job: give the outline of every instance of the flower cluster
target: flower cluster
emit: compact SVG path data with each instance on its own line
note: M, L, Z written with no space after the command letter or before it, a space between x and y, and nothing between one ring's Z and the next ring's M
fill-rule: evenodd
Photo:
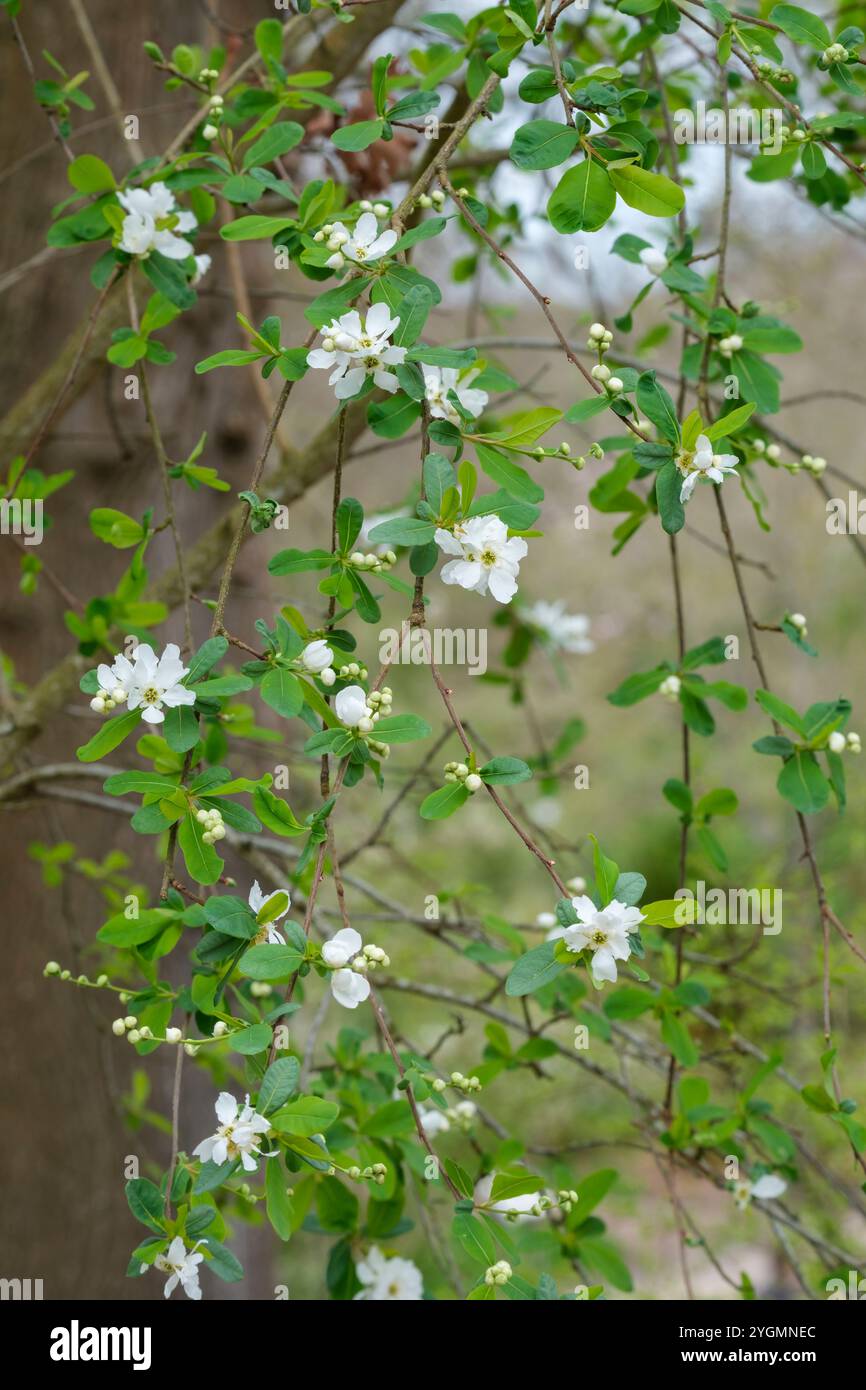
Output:
M196 814L196 820L205 827L202 837L204 843L211 844L225 837L227 833L222 814L218 808L200 808Z
M180 659L180 650L176 644L169 643L159 658L148 644L141 644L134 649L131 662L122 653L117 656L111 666L100 664L96 670L100 691L91 701L91 709L99 713L109 712L118 704L126 701L130 710L141 708L141 717L147 722L156 724L164 721L163 706L172 707L195 704L195 692L179 683L189 672Z
M307 358L309 367L330 371L329 384L333 386L337 400L349 399L359 393L370 376L376 386L391 393L399 388L398 376L389 368L404 364L407 348L391 345L391 336L399 326L401 319L392 316L387 304L381 302L370 306L363 321L358 310L352 310L331 322L323 331L322 346L309 352Z
M325 639L318 639L307 644L301 653L299 659L301 665L306 672L316 675L325 686L332 686L336 679L336 674L333 668L334 652Z
M341 270L347 260L356 265L367 265L379 259L390 251L398 240L397 232L390 229L380 233L376 214L387 215L388 210L385 205L377 204L372 210L364 211L351 231L341 222L327 224L313 237L316 242L324 242L333 253L325 265L336 271Z
M344 1007L354 1009L370 996L370 985L365 974L377 965L388 966L391 960L381 948L373 944L363 945L361 936L354 928L346 927L337 932L333 938L323 944L321 951L322 962L331 969L330 983L333 996Z
M140 187L118 192L117 199L126 212L122 225L119 249L133 256L144 257L155 251L171 260L182 261L195 254L191 243L178 233L195 231L197 224L192 212L179 209L173 194L164 182L158 181L146 188ZM195 257L197 279L206 272L210 264L210 256Z
M469 793L475 793L482 785L482 779L477 773L471 772L467 764L450 761L444 766L444 781L449 782L461 782Z

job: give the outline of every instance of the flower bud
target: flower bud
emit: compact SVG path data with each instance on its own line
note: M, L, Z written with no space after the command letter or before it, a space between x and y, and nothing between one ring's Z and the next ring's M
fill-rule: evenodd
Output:
M181 1029L177 1027L171 1027L166 1029L166 1041L173 1044L181 1043L183 1034Z
M476 792L482 785L482 780L479 775L475 773L471 773L466 778L464 784L467 790L472 793Z
M126 1031L125 1023L123 1018L117 1018L112 1023L111 1028L114 1035L119 1037L124 1035Z
M224 1037L229 1031L228 1025L224 1021L220 1020L214 1025L213 1032L213 1036L217 1038Z
M845 735L839 731L835 731L830 734L828 741L828 749L834 753L840 754L844 752L848 745Z

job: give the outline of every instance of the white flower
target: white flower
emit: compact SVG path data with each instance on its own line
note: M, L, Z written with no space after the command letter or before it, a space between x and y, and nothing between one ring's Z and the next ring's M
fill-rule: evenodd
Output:
M672 701L678 701L681 688L681 679L676 675L670 675L663 680L659 687L659 692L666 698Z
M362 388L368 375L372 375L375 385L391 393L397 390L399 381L395 373L387 368L403 363L407 349L390 345L390 337L400 323L399 317L392 317L387 304L380 302L370 307L363 322L357 310L349 311L322 330L323 346L308 352L307 363L311 368L330 370L329 382L334 388L337 399L347 399L356 395Z
M170 1276L165 1284L164 1295L168 1299L179 1283L188 1297L196 1301L201 1299L198 1265L203 1261L204 1256L196 1252L200 1241L188 1252L181 1236L175 1236L166 1252L157 1256L153 1263L153 1267ZM141 1265L141 1273L145 1272L149 1266Z
M736 1206L741 1210L746 1208L754 1197L760 1200L766 1200L778 1198L787 1190L787 1183L781 1178L772 1174L762 1175L753 1184L746 1180L742 1180L735 1184L733 1191Z
M732 454L713 454L712 445L706 435L700 434L697 439L694 452L683 450L677 457L677 465L684 479L679 499L682 503L689 498L700 477L721 485L725 476L736 469L739 460Z
M214 1106L219 1124L215 1134L202 1141L193 1151L194 1156L200 1157L203 1162L210 1161L219 1166L230 1160L240 1159L245 1172L257 1172L258 1158L262 1153L258 1143L259 1138L271 1129L270 1121L250 1107L248 1094L242 1108L234 1096L227 1092L221 1092Z
M552 645L570 653L585 654L592 652L596 648L588 636L590 624L589 618L582 614L568 614L565 610L565 600L548 601L538 600L524 612L524 617L529 623L540 630Z
M450 1131L450 1122L445 1111L436 1108L424 1109L419 1108L419 1119L428 1139L432 1140L438 1133L444 1133Z
M373 212L364 212L351 232L340 222L334 223L328 245L335 244L335 253L326 263L330 268L341 270L344 258L363 266L386 255L398 240L397 232L390 229L380 233L377 219Z
M210 269L212 263L212 259L210 255L204 253L193 256L196 268L190 284L194 286L198 285Z
M333 971L330 980L332 993L337 1002L347 1008L354 1009L368 998L370 993L370 983L364 976L349 968L340 968Z
M101 662L97 668L97 676L99 691L91 703L91 708L104 709L123 702L127 699L133 671L132 665L123 654L118 654L111 666Z
M364 1288L353 1297L357 1300L388 1301L420 1301L423 1297L423 1275L413 1262L402 1258L387 1258L378 1247L372 1246L365 1258L357 1263L355 1267L357 1276Z
M343 724L350 728L357 728L361 721L371 718L371 708L368 703L366 692L358 685L351 685L346 687L336 695L334 705L337 716Z
M453 392L465 412L474 418L478 417L486 406L489 398L486 392L471 387L471 382L478 373L477 369L468 374L460 382L461 372L455 368L443 368L421 364L425 383L425 394L432 418L444 419L459 425L461 416L449 398L449 393Z
M287 899L286 905L278 915L264 926L261 933L255 938L256 944L285 944L284 938L274 925L278 921L288 912L291 902L290 896L287 889L280 889L266 895L262 892L258 881L254 881L248 896L248 904L253 912L257 917L261 910L268 902L284 893Z
M639 259L649 273L654 277L658 277L667 269L669 262L662 252L653 247L648 247L641 250L639 254Z
M128 706L131 710L141 707L142 718L147 722L156 724L164 721L163 704L172 707L195 704L195 692L181 685L180 681L189 672L180 659L179 647L175 644L168 644L159 660L150 645L142 644L133 651L133 663L128 682Z
M434 540L445 553L459 557L446 563L441 572L441 580L447 584L455 584L483 595L489 592L497 602L508 603L516 592L519 562L527 553L526 541L519 537L508 538L508 527L498 516L478 516L455 526L453 533L440 528L436 530Z
M572 899L572 904L579 919L578 924L568 927L562 936L569 951L578 952L588 947L592 950L591 970L596 983L606 980L614 983L617 978L616 960L627 960L632 952L628 934L645 918L637 909L614 899L600 910L586 894Z
M460 1119L466 1122L471 1122L476 1117L478 1109L477 1105L473 1102L468 1100L463 1100L454 1105L454 1114Z
M300 662L307 671L316 674L333 665L334 657L334 652L324 639L318 639L306 645L299 658Z
M146 188L141 187L118 192L118 201L127 213L122 225L120 248L132 255L147 256L153 249L172 260L183 260L193 254L192 244L175 233L196 230L196 219L190 211L179 211L173 194L164 182L157 182ZM173 226L166 225L173 219Z
M361 935L352 928L344 928L336 933L334 937L324 944L321 950L322 958L329 967L340 968L345 966L362 951L363 945Z

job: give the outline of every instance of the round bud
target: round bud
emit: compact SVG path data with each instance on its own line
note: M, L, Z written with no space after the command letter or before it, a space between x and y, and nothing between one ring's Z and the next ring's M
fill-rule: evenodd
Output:
M166 1028L166 1040L168 1043L177 1044L181 1042L182 1038L182 1029L175 1027Z
M213 1034L214 1037L224 1037L229 1031L228 1026L226 1023L220 1020L214 1025Z
M847 746L847 740L844 734L839 731L835 731L830 734L828 741L828 748L836 754L840 754L846 750Z
M122 1036L125 1034L126 1030L124 1019L118 1018L113 1021L111 1026L112 1032L115 1036Z
M105 698L100 696L96 696L90 700L90 707L94 712L103 713L105 710Z
M466 777L464 785L469 792L475 792L482 786L482 779L475 773L471 773Z

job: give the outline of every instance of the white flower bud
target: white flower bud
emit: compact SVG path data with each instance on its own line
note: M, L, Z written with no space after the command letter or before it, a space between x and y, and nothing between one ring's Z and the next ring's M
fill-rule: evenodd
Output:
M218 1038L226 1035L229 1031L228 1025L223 1021L219 1020L214 1026L213 1031L213 1036Z
M101 713L105 712L105 702L104 697L96 696L90 700L90 707L94 712Z
M839 731L835 731L830 734L828 741L828 748L833 752L837 754L843 753L846 749L848 745L845 735Z
M181 1029L177 1027L171 1027L166 1029L166 1040L168 1043L177 1044L181 1042L183 1034Z
M336 674L333 668L329 667L325 667L319 674L320 681L327 687L333 686L336 680Z
M129 1015L124 1018L124 1024L127 1029L133 1028L137 1022L137 1016Z
M798 612L789 615L789 620L792 626L798 629L804 629L806 626L806 617L802 614Z
M589 333L590 338L598 340L603 339L608 331L603 324L596 322L590 326Z
M193 1057L197 1056L198 1049L197 1045L190 1043L186 1043L184 1046L184 1051L188 1056Z
M203 127L202 133L203 137L206 141L212 141L217 138L218 132L218 128L210 122Z
M126 1026L123 1018L117 1018L112 1023L111 1028L114 1035L119 1037L124 1035L126 1031Z
M380 218L384 218L388 216L390 211L389 207L380 201L374 204L372 209L376 216ZM435 195L431 195L431 200L435 200Z
M624 383L619 377L611 376L607 382L606 387L609 392L613 394L619 394L624 388Z
M611 377L611 369L604 364L595 364L591 370L591 376L597 381L603 383L608 382Z
M128 1041L132 1044L138 1043L141 1039L141 1034L138 1030L133 1028L127 1034Z
M482 780L479 775L475 773L471 773L466 777L464 785L469 792L474 793L482 786Z

